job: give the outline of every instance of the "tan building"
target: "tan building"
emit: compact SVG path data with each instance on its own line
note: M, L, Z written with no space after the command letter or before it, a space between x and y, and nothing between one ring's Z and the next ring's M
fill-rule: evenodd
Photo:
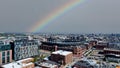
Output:
M76 56L82 57L83 54L86 50L86 48L81 46L77 46L73 48L73 54Z
M7 63L12 62L12 50L7 50L5 51L0 51L0 64L6 64Z
M23 66L22 68L34 68L34 63L30 63L35 60L32 58L26 58L28 59L24 59L17 62L19 62L24 65Z
M34 63L31 62L35 59L31 58L26 58L28 59L25 59L14 62L4 65L2 66L5 68L34 68L34 66L35 68Z
M58 51L52 52L51 57L51 59L50 60L58 63L62 65L64 65L68 64L72 62L73 54L72 52L60 50Z
M0 39L0 65L3 64L9 63L12 62L12 52L11 45L6 43L2 40L2 42Z

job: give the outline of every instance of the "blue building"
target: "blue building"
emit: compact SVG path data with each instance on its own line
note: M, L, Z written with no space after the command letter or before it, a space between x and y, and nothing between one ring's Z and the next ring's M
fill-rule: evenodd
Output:
M14 60L18 60L26 58L33 57L39 55L38 47L39 45L37 41L35 40L22 39L20 40L15 40L12 44L11 42L13 51L14 57L13 55Z

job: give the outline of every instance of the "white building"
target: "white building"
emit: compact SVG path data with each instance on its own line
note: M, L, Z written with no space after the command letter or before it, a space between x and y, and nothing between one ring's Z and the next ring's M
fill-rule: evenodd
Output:
M34 58L28 58L26 59L25 59L14 62L13 62L2 66L5 68L34 68L34 63L32 63L33 59Z

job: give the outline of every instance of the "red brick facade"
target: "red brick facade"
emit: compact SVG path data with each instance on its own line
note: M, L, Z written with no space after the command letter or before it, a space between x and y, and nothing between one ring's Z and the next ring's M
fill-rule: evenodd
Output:
M104 48L104 54L109 54L120 55L120 50L111 49L107 48Z
M53 61L59 63L63 65L65 65L72 62L72 60L73 54L71 53L67 55L54 54L51 54L51 61Z
M69 51L73 52L74 55L80 57L84 54L82 53L85 52L87 48L88 47L82 47L78 46L77 48L77 46L71 47L64 47L52 46L46 45L42 45L41 44L40 49L52 51L62 50Z

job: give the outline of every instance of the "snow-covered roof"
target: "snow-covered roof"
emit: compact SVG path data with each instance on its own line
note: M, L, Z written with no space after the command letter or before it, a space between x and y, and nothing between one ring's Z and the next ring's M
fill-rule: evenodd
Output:
M72 53L72 52L60 50L56 51L51 53L54 54L58 54L66 56L67 55Z
M95 65L97 62L94 60L89 59L85 58L82 59L82 60L87 62L91 65Z
M5 68L20 68L34 64L32 62L25 64L21 62L24 61L28 59L30 59L32 58L28 58L26 59L25 59L14 62L4 65L2 66Z
M34 64L32 62L27 64L22 64L17 62L13 62L5 65L2 66L5 68L21 68L25 66L30 66L28 65Z

